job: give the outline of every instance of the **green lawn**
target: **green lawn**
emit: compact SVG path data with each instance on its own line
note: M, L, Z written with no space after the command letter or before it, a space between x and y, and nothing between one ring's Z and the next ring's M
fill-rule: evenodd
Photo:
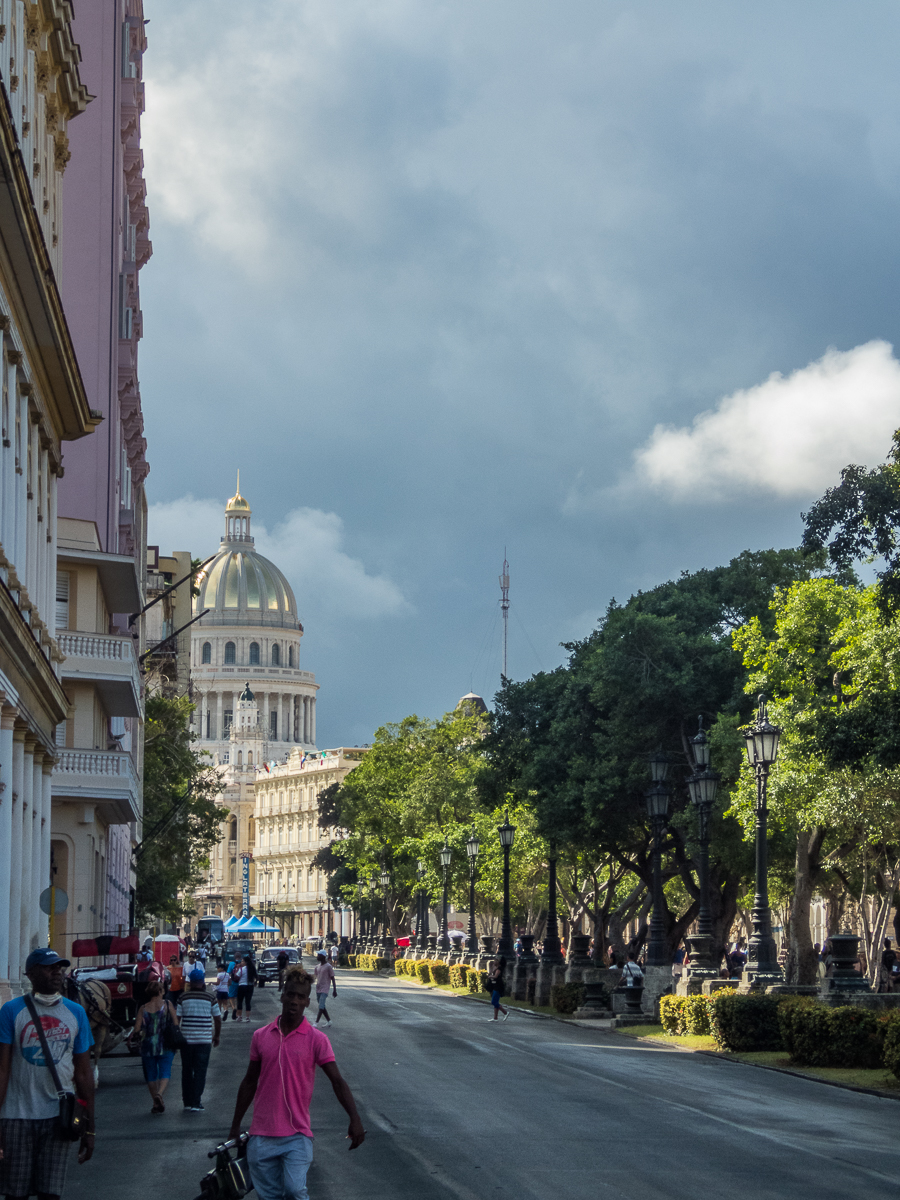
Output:
M711 1036L679 1036L667 1033L660 1024L632 1025L621 1029L619 1033L641 1040L651 1040L691 1050L713 1051L731 1060L791 1071L812 1078L855 1087L861 1087L900 1093L900 1081L884 1068L870 1069L802 1067L792 1063L785 1051L734 1053L718 1051L714 1040Z

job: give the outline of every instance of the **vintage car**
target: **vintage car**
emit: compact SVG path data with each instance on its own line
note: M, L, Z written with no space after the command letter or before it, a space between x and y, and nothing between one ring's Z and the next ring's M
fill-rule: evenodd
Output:
M259 987L263 987L268 982L277 982L278 976L278 967L277 962L279 955L283 952L288 955L290 965L294 964L298 965L302 962L300 951L294 947L275 946L267 948L263 951L257 963L257 982Z

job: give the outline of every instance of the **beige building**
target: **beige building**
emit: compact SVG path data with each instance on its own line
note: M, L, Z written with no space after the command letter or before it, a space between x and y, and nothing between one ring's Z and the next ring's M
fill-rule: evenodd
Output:
M340 747L309 755L295 749L286 762L258 772L255 785L254 832L255 837L251 905L259 916L279 927L286 936L320 936L333 929L339 934L350 933L349 914L336 912L326 893L327 878L311 864L316 852L335 838L337 831L318 827L318 795L326 788L341 781L360 763L367 750L362 747Z
M149 693L159 692L168 697L184 695L190 691L190 625L193 613L191 589L191 554L186 551L177 551L170 555L160 555L158 546L148 546L147 551L147 608L144 616L143 637L146 653L144 661L145 685Z
M0 46L0 313L0 733L0 1002L20 989L25 956L48 937L48 922L38 900L51 881L51 772L56 755L56 731L69 712L60 671L62 656L55 629L58 491L63 471L63 446L92 433L103 417L89 405L59 292L63 175L69 157L67 124L87 107L88 95L79 75L79 51L72 38L70 5L59 0L27 5L19 1L3 4Z
M70 904L55 920L53 947L68 957L73 937L128 932L133 874L131 859L132 844L138 837L142 810L143 708L137 634L115 627L112 615L140 612L142 591L134 555L103 553L93 521L59 518L56 588L56 625L58 645L63 656L61 676L68 700L67 718L56 730L57 762L52 775L52 864L54 884L66 892Z

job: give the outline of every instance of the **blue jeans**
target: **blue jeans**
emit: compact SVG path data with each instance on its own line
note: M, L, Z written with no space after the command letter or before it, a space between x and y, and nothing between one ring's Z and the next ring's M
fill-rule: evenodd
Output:
M200 1105L204 1088L211 1049L211 1043L189 1044L181 1048L182 1074L182 1095L184 1107L195 1108Z
M313 1141L301 1133L287 1137L267 1137L256 1135L251 1136L248 1143L247 1156L252 1183L260 1200L308 1200L306 1181L307 1173L313 1157Z

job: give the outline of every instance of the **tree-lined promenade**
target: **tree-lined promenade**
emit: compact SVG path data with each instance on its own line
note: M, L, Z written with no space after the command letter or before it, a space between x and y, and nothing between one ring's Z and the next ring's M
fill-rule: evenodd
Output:
M709 900L714 959L720 961L729 938L744 933L753 899L757 775L745 756L743 728L753 719L760 691L769 697L768 716L782 731L779 756L768 777L768 886L772 905L783 918L787 982L813 984L818 961L809 926L813 895L825 901L829 934L849 922L858 928L873 981L884 936L895 936L900 858L900 646L898 635L900 494L897 440L890 461L872 471L853 466L807 515L805 542L799 549L746 551L723 567L698 571L609 606L595 632L568 647L568 663L522 682L505 681L490 714L464 704L438 722L411 717L380 729L365 761L344 783L321 796L319 823L345 832L321 857L335 898L378 920L385 911L392 936L414 931L422 897L440 912L443 889L442 847L450 850L447 879L451 904L468 911L471 879L467 840L479 842L474 896L482 932L500 931L503 851L497 832L507 813L516 830L509 896L514 924L541 937L547 912L550 859L556 857L560 907L571 927L593 935L597 966L624 955L626 926L645 941L653 896L653 822L647 807L648 755L659 747L668 759L671 794L661 836L662 926L671 953L696 923L700 906L700 835L687 781L698 772L692 745L700 718L707 732L718 791L709 826ZM881 559L877 582L862 584L855 568L874 555Z

